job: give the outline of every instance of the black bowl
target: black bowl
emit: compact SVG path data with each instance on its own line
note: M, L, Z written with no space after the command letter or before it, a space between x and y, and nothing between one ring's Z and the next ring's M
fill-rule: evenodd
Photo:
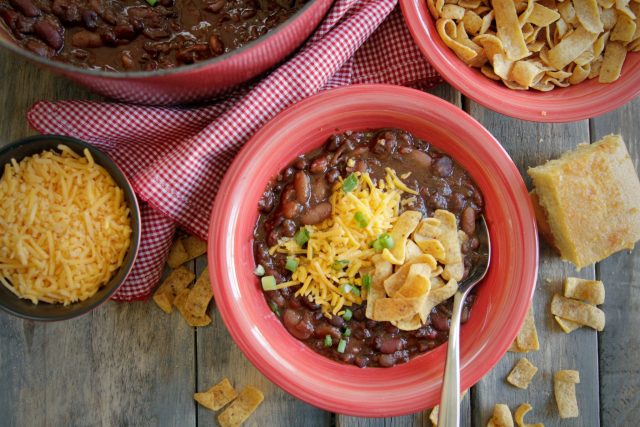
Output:
M111 158L101 151L83 141L69 137L53 135L41 135L23 139L4 147L0 147L0 177L3 172L5 164L9 163L13 157L18 162L24 158L48 150L57 150L58 144L63 144L82 156L85 148L89 150L96 163L104 167L124 193L125 200L129 208L132 232L130 247L124 259L123 264L109 282L103 286L90 298L65 306L61 304L52 304L41 302L34 304L28 300L19 298L4 286L0 285L0 308L16 316L31 320L50 321L67 320L87 313L109 299L119 288L123 283L131 270L137 255L140 241L141 228L140 211L137 200L131 185L123 173Z

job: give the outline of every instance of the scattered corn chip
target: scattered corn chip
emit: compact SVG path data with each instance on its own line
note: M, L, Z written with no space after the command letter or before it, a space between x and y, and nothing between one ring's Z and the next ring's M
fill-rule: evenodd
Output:
M168 266L173 269L178 267L185 263L190 259L188 254L183 244L183 239L175 239L170 249L167 261Z
M193 315L187 308L187 300L192 289L184 289L175 297L174 304L182 316L189 325L193 327L201 327L206 326L211 323L211 319L208 315L198 316Z
M242 390L238 396L218 417L218 421L221 427L238 427L254 412L264 399L264 396L261 391L251 386L248 386Z
M506 380L511 384L519 388L523 389L527 389L529 384L538 370L534 365L525 358L521 358L514 367L511 371Z
M514 414L514 419L516 423L519 427L544 427L543 423L528 424L524 422L524 417L528 412L532 410L532 406L528 403L522 403L516 410Z
M206 253L207 249L207 243L204 241L194 236L189 236L182 241L183 245L191 260L192 259L196 258Z
M237 397L238 394L227 378L225 378L205 392L199 392L194 394L194 399L201 405L209 409L216 411L220 409Z
M187 287L192 282L195 277L195 274L189 270L183 267L178 267L170 273L164 281L159 287L154 295L153 299L160 308L167 313L171 313L171 307L177 294Z
M514 342L508 351L519 352L539 351L539 342L533 314L533 307L530 307L524 322Z
M565 319L562 318L558 316L554 316L555 319L558 324L563 331L568 334L581 327L582 327L582 325L578 323Z
M190 314L192 316L196 318L201 318L206 314L209 303L213 296L209 276L208 268L205 268L190 291L185 302L185 308Z
M561 419L562 418L574 418L579 416L579 410L576 397L575 384L580 383L579 372L574 370L565 370L563 371L558 371L554 376L554 393Z
M588 326L599 331L603 331L605 324L605 316L603 311L594 306L556 294L552 299L551 310L552 314L571 321L575 322L584 326Z
M591 280L569 277L564 280L564 290L563 292L565 297L580 300L595 305L603 304L605 300L605 290L603 282L595 280Z
M493 417L488 421L487 427L514 427L513 417L509 408L506 404L497 404L494 406Z

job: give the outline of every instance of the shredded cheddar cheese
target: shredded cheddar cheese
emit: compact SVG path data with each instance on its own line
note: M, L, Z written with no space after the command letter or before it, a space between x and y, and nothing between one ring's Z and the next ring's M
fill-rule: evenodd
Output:
M123 193L106 170L95 163L88 150L84 150L85 157L81 157L67 147L62 145L57 148L62 152L48 151L25 158L19 163L14 160L5 166L0 182L0 282L19 297L31 300L35 304L42 302L68 304L86 299L95 294L100 287L109 281L114 272L121 266L130 244L131 230L129 215Z
M299 261L290 281L276 285L276 289L292 286L302 285L295 294L307 296L322 307L322 311L327 317L343 313L345 307L362 303L366 296L366 290L362 287L362 275L372 269L371 257L377 253L371 246L372 242L392 228L398 217L402 193L408 191L415 194L398 178L393 170L388 169L386 179L379 179L376 186L368 174L356 173L359 182L354 190L346 192L342 190L342 180L334 186L330 202L332 206L332 214L326 221L314 226L305 226L310 235L306 247L300 247L295 239L284 238L269 250L271 254L281 253L296 257Z

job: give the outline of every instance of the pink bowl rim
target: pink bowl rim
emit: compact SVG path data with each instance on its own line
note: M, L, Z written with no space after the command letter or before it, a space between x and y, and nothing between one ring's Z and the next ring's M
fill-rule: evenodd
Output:
M304 383L283 375L286 371L281 366L276 358L262 350L251 330L261 327L245 320L232 299L232 294L239 291L226 277L238 262L236 254L232 256L236 261L229 260L224 249L231 244L233 224L242 209L242 202L235 204L230 196L234 192L242 192L243 188L238 186L237 179L249 164L259 161L256 151L267 154L269 145L276 144L277 138L265 139L267 135L284 126L298 116L303 109L307 110L339 98L375 93L383 98L390 94L412 98L420 98L426 108L445 112L452 121L463 122L479 135L482 143L491 145L492 151L504 161L507 168L506 174L515 179L514 189L523 204L521 217L517 218L524 231L523 243L527 247L524 251L530 259L523 274L526 291L521 294L523 303L509 324L504 325L504 333L497 344L492 344L491 354L483 353L487 359L482 366L467 366L463 368L462 390L475 384L498 363L513 341L531 304L537 278L538 266L538 244L536 223L526 187L517 168L501 145L480 123L460 109L445 101L432 95L413 89L389 85L355 85L322 92L288 108L279 114L254 135L240 152L225 175L212 210L208 241L208 260L214 297L222 318L236 344L253 365L272 382L287 392L312 405L331 412L364 417L383 417L404 415L426 409L432 405L422 399L414 400L400 407L374 407L366 401L346 401L332 400L314 389L313 384ZM374 374L386 368L364 368ZM325 358L309 349L308 353L320 358ZM442 345L434 350L443 352L446 346ZM474 369L467 379L463 373ZM292 159L282 159L282 167ZM315 377L321 382L322 372ZM353 365L349 369L362 370ZM256 294L263 298L262 292Z
M634 68L632 76L624 76L625 72L631 74L632 68L628 56L634 55L638 58L640 53L628 53L622 76L617 82L608 84L606 95L583 97L572 102L556 106L543 97L551 92L543 93L528 91L516 91L503 87L497 87L496 83L478 73L481 78L470 81L458 75L455 67L468 68L466 64L455 56L440 40L433 40L432 18L426 6L426 0L399 0L404 19L417 46L428 61L446 81L472 100L491 110L511 117L534 122L560 123L584 120L605 114L625 104L640 94L640 68ZM566 94L568 90L574 90L582 85L603 85L592 80L566 88L557 88L552 91ZM452 57L453 61L447 58Z
M285 21L264 35L239 48L214 58L173 68L155 70L151 71L120 71L116 72L93 69L86 69L62 62L55 61L35 54L12 43L0 38L0 47L4 47L17 55L44 66L63 72L111 79L116 80L136 78L148 78L168 76L173 76L181 74L200 71L205 68L215 66L227 60L233 59L239 62L251 55L253 51L257 51L262 49L267 50L277 42L279 34L292 22L313 13L314 8L320 7L316 1L312 0L292 15ZM6 27L2 22L2 29L6 32Z

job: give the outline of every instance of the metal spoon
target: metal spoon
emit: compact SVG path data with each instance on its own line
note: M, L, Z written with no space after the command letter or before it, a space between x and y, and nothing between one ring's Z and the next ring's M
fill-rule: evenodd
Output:
M490 237L484 216L481 216L478 222L479 229L478 234L480 245L478 249L479 258L466 279L461 282L455 294L449 333L448 348L440 403L438 423L438 427L460 427L460 360L459 338L461 313L464 301L472 288L484 278L489 268L491 253Z

